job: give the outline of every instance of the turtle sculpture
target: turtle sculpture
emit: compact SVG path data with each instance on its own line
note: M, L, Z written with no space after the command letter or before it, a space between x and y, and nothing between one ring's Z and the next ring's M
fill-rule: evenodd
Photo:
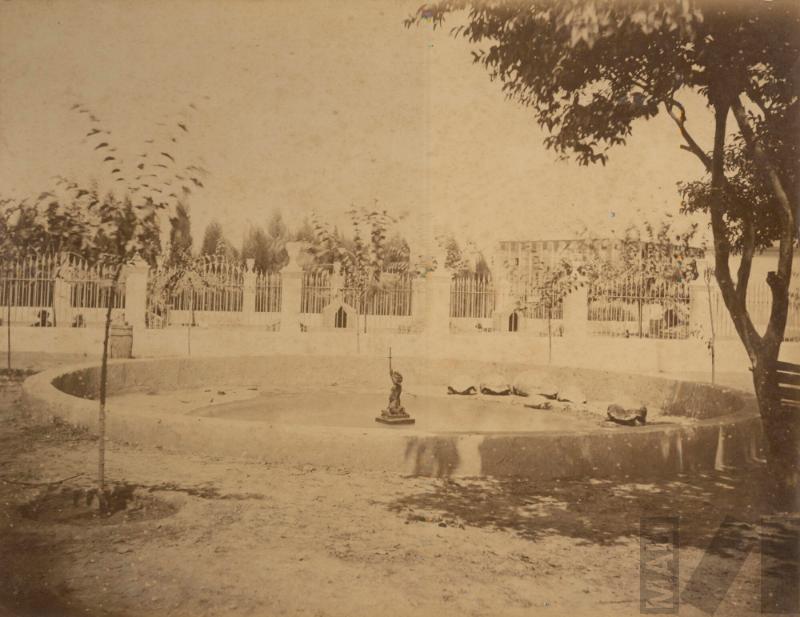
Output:
M569 402L577 404L584 404L587 402L587 398L583 392L579 388L572 386L567 387L559 390L557 394L557 400L564 402Z
M546 376L537 372L529 371L520 375L514 380L513 387L514 394L525 397L538 395L551 399L555 399L558 393L558 387L550 381Z
M448 388L448 394L467 395L472 395L477 393L477 389L475 385L476 382L470 376L460 375L450 381Z
M646 424L647 408L643 405L637 408L626 408L617 404L612 404L608 406L607 413L607 419L619 425L630 426L640 426Z
M502 375L496 374L491 374L481 382L480 390L482 394L499 395L507 395L511 393L511 387L508 382Z
M552 408L552 399L549 399L540 395L535 394L527 397L527 400L524 404L524 406L529 408L543 410L547 410Z

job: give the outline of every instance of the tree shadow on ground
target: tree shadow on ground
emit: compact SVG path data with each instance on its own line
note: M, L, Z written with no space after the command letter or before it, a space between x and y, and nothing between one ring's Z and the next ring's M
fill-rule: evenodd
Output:
M773 541L764 541L764 549L782 561L794 558L785 538L795 538L800 524L800 519L792 516L770 516L764 491L765 470L761 466L734 471L686 475L673 479L647 483L609 480L568 480L536 481L521 479L449 479L436 481L432 490L402 497L389 504L389 509L414 521L434 521L441 525L460 525L509 531L524 539L535 541L548 536L562 536L576 539L578 544L610 546L638 541L642 518L678 517L680 546L714 550L724 557L731 557L748 551L758 539L760 527ZM726 519L727 533L716 543L710 542ZM768 524L760 525L764 516L769 516Z

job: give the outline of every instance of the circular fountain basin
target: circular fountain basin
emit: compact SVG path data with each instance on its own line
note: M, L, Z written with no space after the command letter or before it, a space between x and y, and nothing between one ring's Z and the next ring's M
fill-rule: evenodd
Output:
M394 361L404 376L403 404L417 423L389 428L373 421L388 401L389 377L372 359L295 356L268 356L251 358L158 359L110 363L107 429L109 438L152 445L176 452L241 457L275 463L302 464L436 476L515 476L536 478L669 476L686 471L750 463L760 458L760 426L753 397L730 389L651 377L569 368L537 367L550 381L580 388L588 397L588 405L555 405L551 410L528 409L525 398L513 396L447 396L445 387L453 374L487 375L498 372L510 378L533 367L527 365L403 358ZM24 397L32 411L92 428L96 426L99 367L86 365L36 374L24 383ZM646 402L653 422L643 427L621 427L603 421L607 404L623 398Z

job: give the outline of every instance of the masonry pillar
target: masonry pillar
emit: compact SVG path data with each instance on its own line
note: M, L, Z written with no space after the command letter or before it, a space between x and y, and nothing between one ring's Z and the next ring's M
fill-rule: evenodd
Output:
M490 265L492 281L495 294L495 309L503 308L509 305L513 302L511 284L511 280L509 270L502 253L496 248L490 259Z
M412 322L415 326L424 328L427 311L427 279L421 276L417 276L412 279L412 288L411 311Z
M425 283L425 330L431 334L449 334L450 326L450 292L452 275L445 267L445 255L443 251L436 258L437 268L426 275Z
M59 327L71 327L73 318L71 306L71 284L66 280L65 275L68 270L68 264L65 257L59 268L58 273L54 281L54 296L53 300L54 324Z
M563 299L563 310L564 336L572 338L582 338L588 335L588 288L584 285L572 291Z
M254 317L256 310L256 274L254 270L254 259L249 257L246 261L246 267L243 276L243 302L242 306L243 322L246 325L251 325L254 321Z
M343 295L344 283L344 277L341 271L341 267L338 262L334 262L331 276L329 280L330 284L330 291L331 303L338 299L344 301Z
M134 328L134 337L137 330L144 330L146 326L147 296L147 284L149 267L143 259L137 258L133 263L124 267L123 274L125 282L125 321Z
M711 290L702 275L698 279L692 282L689 287L689 296L690 300L689 315L689 329L691 333L707 341L710 340L711 332L711 319L710 308L711 292L716 284L712 276L710 283Z
M300 316L302 289L303 269L298 262L298 258L305 245L301 242L290 242L286 244L289 261L281 271L281 313L280 332L285 333L300 332Z

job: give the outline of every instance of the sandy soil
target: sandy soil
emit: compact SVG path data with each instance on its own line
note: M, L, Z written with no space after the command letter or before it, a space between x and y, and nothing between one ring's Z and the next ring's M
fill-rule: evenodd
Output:
M681 515L680 579L684 587L725 515L736 517L745 537L754 538L762 512L762 470L681 478L673 482L638 484L592 481L533 483L517 481L414 478L309 467L295 468L163 453L157 450L110 444L108 478L137 484L137 495L162 503L152 517L117 515L108 521L26 519L24 506L50 493L90 487L96 459L96 439L65 426L36 424L19 412L17 384L4 383L0 395L0 554L4 566L0 584L0 615L172 616L275 615L339 616L382 615L639 615L639 524L641 515ZM742 558L745 562L717 611L718 616L759 615L760 561L757 548L745 558L744 542L714 552L709 574L702 579L701 593L712 594ZM685 601L681 615L706 614ZM781 519L781 530L798 528L797 521ZM778 555L780 567L797 556Z

